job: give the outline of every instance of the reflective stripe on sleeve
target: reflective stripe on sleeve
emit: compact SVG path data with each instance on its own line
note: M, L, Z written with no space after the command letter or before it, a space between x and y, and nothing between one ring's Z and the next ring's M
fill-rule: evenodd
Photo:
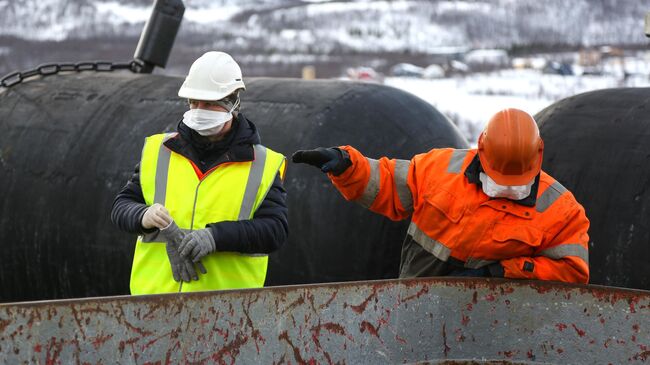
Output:
M546 249L538 253L537 256L542 256L547 257L553 259L559 259L570 256L577 257L583 260L588 267L589 263L589 256L588 251L583 245L579 244L572 244L563 244Z
M372 205L376 198L379 192L380 177L379 166L379 161L374 159L366 158L369 163L370 167L370 177L366 187L362 195L357 201L358 203L366 208L368 208Z
M544 191L544 193L537 199L536 206L536 211L541 213L547 210L561 195L568 190L558 182L556 181Z
M461 171L462 164L469 151L461 149L457 149L452 152L452 154L447 170L448 173L460 173Z
M403 208L407 211L412 211L413 207L413 201L412 194L408 186L407 182L407 178L410 165L410 161L406 160L395 159L394 177L394 181L398 197Z
M408 229L407 233L412 236L415 241L427 251L439 259L446 262L451 254L451 250L443 244L438 241L427 236L424 232L420 230L414 222L411 222Z

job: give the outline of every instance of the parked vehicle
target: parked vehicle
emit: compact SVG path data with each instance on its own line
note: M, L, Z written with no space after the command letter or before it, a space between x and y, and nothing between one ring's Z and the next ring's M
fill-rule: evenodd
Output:
M442 66L436 64L432 64L424 69L422 77L429 79L445 78L446 73Z
M423 77L424 68L411 64L407 63L399 63L391 68L390 72L392 76L401 77Z

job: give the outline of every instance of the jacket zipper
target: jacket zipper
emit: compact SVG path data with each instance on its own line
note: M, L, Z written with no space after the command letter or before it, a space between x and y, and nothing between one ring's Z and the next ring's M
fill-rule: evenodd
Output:
M198 194L200 186L204 179L200 179L195 191L195 196L193 204L192 214L191 219L190 232L192 232L193 231L195 214L196 206L198 198ZM179 294L182 290L183 282L181 281L179 288Z

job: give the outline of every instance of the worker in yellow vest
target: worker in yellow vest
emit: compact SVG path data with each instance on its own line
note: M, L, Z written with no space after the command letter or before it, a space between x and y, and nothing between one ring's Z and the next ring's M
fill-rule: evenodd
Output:
M282 246L288 235L286 192L283 187L285 160L283 155L261 145L257 127L240 112L240 92L245 89L240 68L230 55L222 52L207 52L193 63L177 95L188 100L189 106L175 132L158 134L146 138L140 162L136 167L135 173L115 198L110 219L122 230L138 234L129 286L132 294L145 294L262 287L265 280L269 254Z

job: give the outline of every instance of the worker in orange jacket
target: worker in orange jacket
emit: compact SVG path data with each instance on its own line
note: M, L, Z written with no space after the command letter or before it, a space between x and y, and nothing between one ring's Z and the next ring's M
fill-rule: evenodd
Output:
M568 190L541 169L544 145L533 117L519 109L506 109L494 114L478 140L478 149L435 149L415 156L409 161L383 157L378 160L367 158L351 146L298 151L293 156L293 162L305 163L321 168L344 197L393 220L401 220L411 216L411 221L402 250L400 278L449 275L472 276L485 276L587 283L589 278L588 255L588 234L589 222L582 207Z

